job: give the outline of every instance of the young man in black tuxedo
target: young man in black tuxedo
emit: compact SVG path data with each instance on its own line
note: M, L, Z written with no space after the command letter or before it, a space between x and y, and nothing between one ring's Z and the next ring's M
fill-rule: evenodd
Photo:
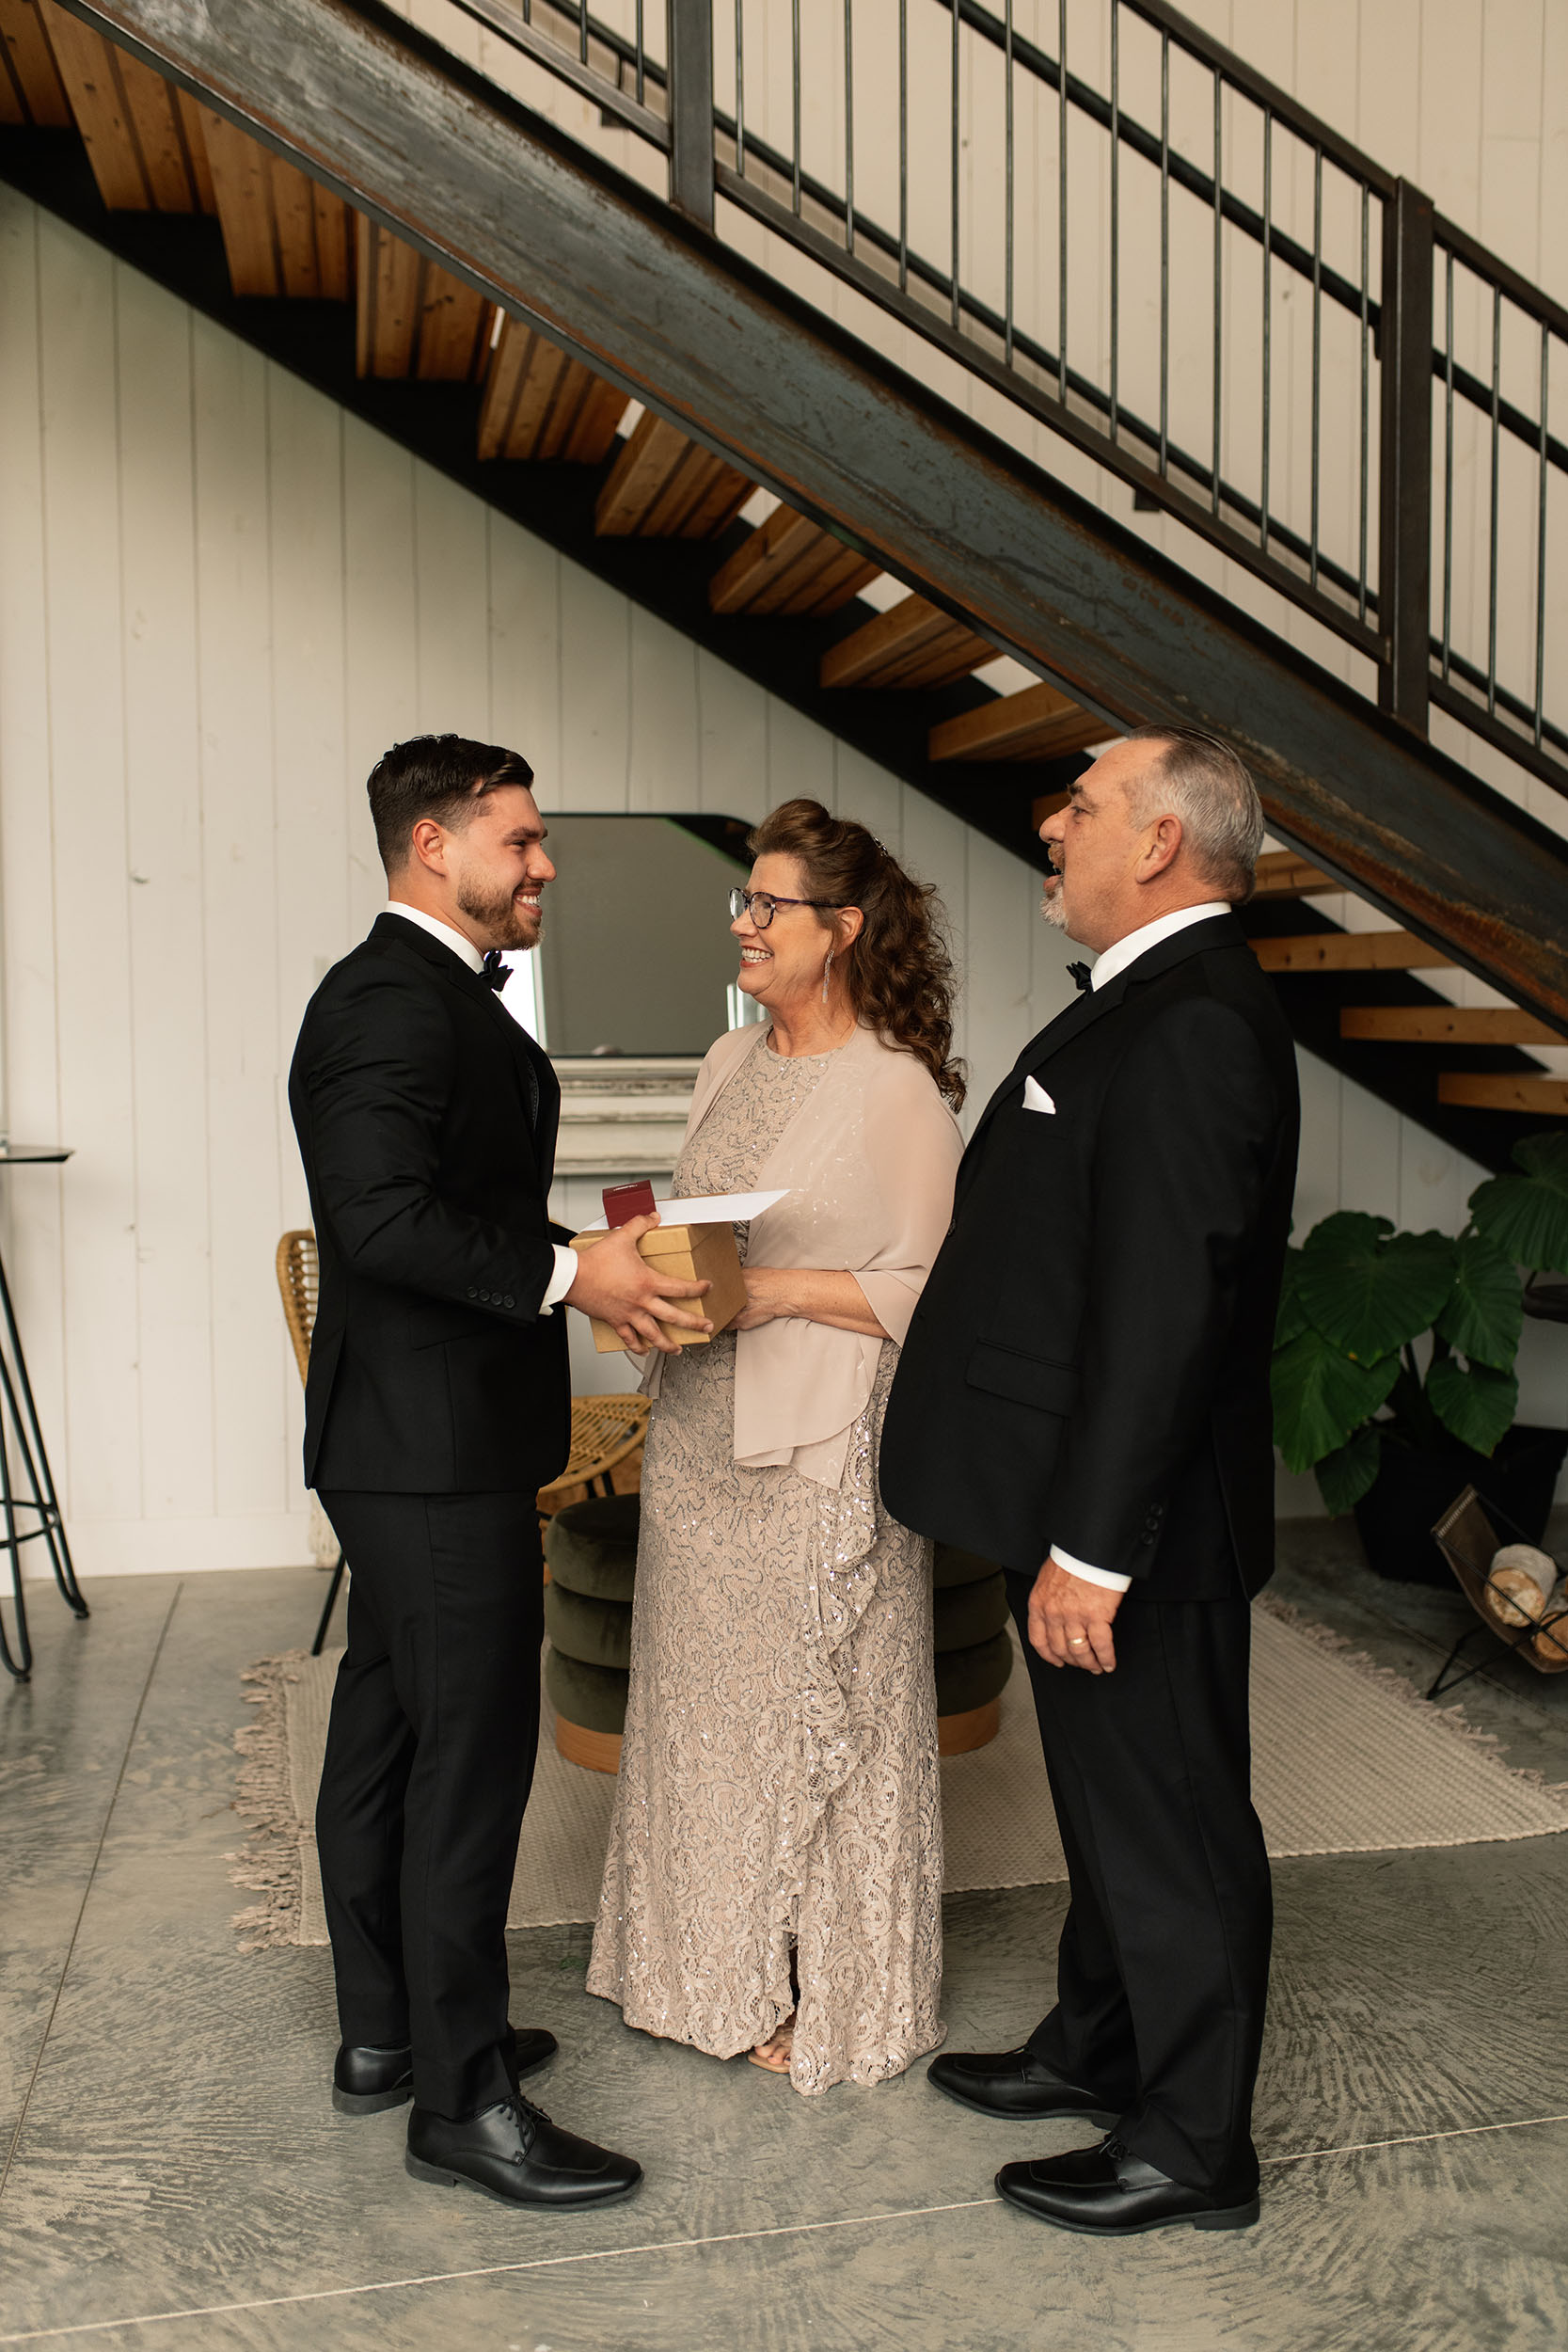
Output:
M515 2203L558 2209L594 2206L637 2185L640 2166L559 2128L520 2094L519 2079L554 2055L552 2035L509 2026L505 1914L537 1743L543 1581L534 1495L567 1461L570 1411L563 1299L611 1323L640 1346L670 1347L657 1321L707 1327L690 1302L705 1286L667 1280L637 1254L638 1219L579 1263L547 1218L560 1093L548 1058L501 1007L502 952L538 944L543 891L554 878L528 764L513 752L448 735L398 744L378 762L367 787L390 898L366 941L328 973L306 1009L289 1089L317 1236L321 1286L307 1382L305 1467L352 1565L347 1646L335 1689L316 1825L342 2035L333 2081L339 2109L362 2114L413 2101L406 2163L416 2178L467 2183Z
M881 1492L900 1521L1005 1565L1025 1648L1070 1883L1053 2008L1021 2049L937 2058L929 2079L966 2106L1006 2118L1080 2118L1115 2128L1099 2147L1002 2168L996 2185L1013 2205L1070 2230L1118 2235L1174 2222L1237 2228L1258 2217L1259 2169L1249 2126L1266 1996L1271 1922L1269 1867L1249 1791L1248 1602L1273 1570L1274 1523L1269 1357L1293 1194L1299 1116L1293 1042L1231 908L1249 896L1264 822L1253 785L1234 755L1203 736L1147 729L1104 753L1040 831L1054 861L1043 912L1100 959L1078 999L1028 1044L982 1116L958 1174L955 1217L904 1348L883 1430Z

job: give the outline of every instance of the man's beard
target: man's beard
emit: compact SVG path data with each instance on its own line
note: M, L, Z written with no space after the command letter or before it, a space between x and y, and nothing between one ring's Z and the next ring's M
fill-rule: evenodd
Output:
M484 930L495 948L526 951L537 945L542 931L542 912L519 908L513 892L501 889L487 892L478 881L465 880L457 889L457 905L463 914Z
M1041 913L1044 919L1051 927L1065 931L1067 928L1063 888L1059 880L1053 888L1049 889L1042 895Z

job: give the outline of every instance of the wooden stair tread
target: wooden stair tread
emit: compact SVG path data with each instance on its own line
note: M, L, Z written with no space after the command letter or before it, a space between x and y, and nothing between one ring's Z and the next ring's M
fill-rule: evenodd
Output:
M352 290L351 215L349 206L214 112L201 108L201 125L232 288L237 296L347 301Z
M1288 850L1266 852L1258 859L1254 899L1306 896L1341 891L1344 885L1297 853Z
M825 688L852 688L869 690L936 688L954 683L995 657L996 647L924 598L911 595L874 618L827 651L820 663L820 684Z
M515 318L506 318L488 358L479 430L479 458L598 464L610 453L628 397Z
M709 606L717 612L784 617L824 617L841 609L879 574L880 566L842 543L835 536L783 504L771 513L714 575L709 586Z
M103 199L107 209L190 214L211 209L211 185L194 103L162 76L50 0L44 0L39 18Z
M1421 969L1451 966L1451 957L1403 930L1356 932L1334 930L1299 936L1253 939L1250 943L1262 969L1272 973L1306 973L1324 971Z
M1002 696L932 728L927 752L932 761L1041 760L1082 750L1109 739L1114 730L1052 686L1043 682L1012 694Z
M1426 1006L1347 1007L1340 1010L1340 1033L1343 1038L1368 1041L1522 1046L1568 1044L1568 1039L1533 1016L1512 1007L1481 1009Z
M487 358L496 307L467 284L364 215L356 215L356 364L359 376L384 379L412 377L423 381L479 381Z
M604 536L633 535L697 539L717 536L734 518L754 487L748 478L651 412L642 417L625 443L599 497L595 511L595 532Z
M1445 1104L1527 1114L1530 1116L1568 1117L1568 1079L1526 1073L1484 1074L1449 1072L1439 1074L1437 1089L1438 1100Z
M59 72L39 0L0 0L0 125L70 129L73 120L69 97Z

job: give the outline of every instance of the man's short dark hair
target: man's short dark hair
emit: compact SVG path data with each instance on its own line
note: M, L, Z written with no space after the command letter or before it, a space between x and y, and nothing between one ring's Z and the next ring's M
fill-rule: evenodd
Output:
M398 870L408 861L413 825L427 818L452 831L462 830L489 792L506 786L532 787L533 771L517 752L449 734L417 737L392 746L376 764L368 780L367 789L379 854L388 875Z

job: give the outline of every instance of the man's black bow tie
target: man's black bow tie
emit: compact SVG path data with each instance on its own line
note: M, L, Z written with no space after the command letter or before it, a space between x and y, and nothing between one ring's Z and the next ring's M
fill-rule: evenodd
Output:
M512 967L501 962L501 951L493 948L485 954L480 976L486 985L499 993L503 990L511 975Z
M1089 991L1092 986L1092 976L1090 967L1083 961L1072 961L1066 967L1079 993Z

